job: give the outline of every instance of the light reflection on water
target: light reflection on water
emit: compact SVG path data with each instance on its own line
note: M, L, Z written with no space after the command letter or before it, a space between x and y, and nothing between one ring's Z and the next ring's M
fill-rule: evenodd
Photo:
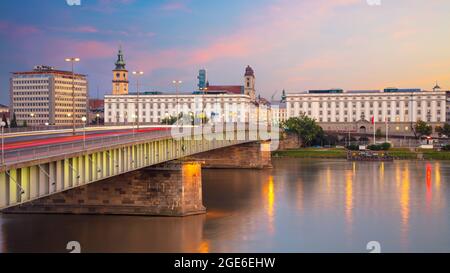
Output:
M4 252L64 252L66 243L74 240L80 242L84 252L309 252L366 252L365 247L368 241L380 241L383 251L392 252L450 252L450 209L447 204L450 197L450 162L397 161L393 163L371 162L354 163L338 160L274 159L274 169L261 171L251 170L204 170L204 198L209 214L184 218L164 218L101 216L0 215L0 250Z

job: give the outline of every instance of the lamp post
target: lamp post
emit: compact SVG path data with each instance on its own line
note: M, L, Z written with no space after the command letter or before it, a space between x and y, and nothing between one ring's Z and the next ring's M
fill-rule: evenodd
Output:
M82 120L83 124L83 149L86 149L86 134L85 127L87 119L84 115L81 120Z
M133 124L133 137L135 137L135 124L137 116L134 114L133 116L132 114Z
M172 82L176 87L176 103L177 107L176 112L177 110L176 116L177 114L177 120L179 116L179 87L182 83L182 81L180 80L175 80Z
M5 164L4 155L4 128L6 125L7 124L3 121L0 122L1 130L1 149L2 153L1 158L1 165L4 165Z
M97 122L97 126L101 125L100 124L100 114L96 114Z
M137 108L136 106L137 112L137 116L136 114L137 122L137 128L139 131L139 125L140 107L140 103L139 98L140 100L139 82L139 77L143 75L145 73L142 71L133 71L132 74L136 76L136 82L137 80L136 86L137 84Z
M71 63L72 81L72 119L73 135L77 134L76 133L75 120L75 83L74 64L75 62L79 62L81 58L77 58L73 57L71 58L66 58L65 61Z
M208 89L207 87L203 87L205 88L200 88L200 91L202 91L202 104L201 119L201 126L203 126L205 106L204 101L204 97Z
M30 124L32 127L33 128L34 119L35 115L36 114L32 113L30 115Z

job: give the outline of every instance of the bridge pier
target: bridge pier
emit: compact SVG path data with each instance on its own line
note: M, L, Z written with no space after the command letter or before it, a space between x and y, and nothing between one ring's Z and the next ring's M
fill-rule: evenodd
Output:
M272 168L271 153L271 145L270 141L265 141L263 142L259 142L247 143L224 148L197 154L187 157L188 160L196 160L204 162L203 166L204 168L229 169L259 169Z
M69 190L6 209L2 213L32 213L55 214L100 214L123 215L170 216L185 216L206 213L202 198L202 190L201 161L173 161L118 176Z

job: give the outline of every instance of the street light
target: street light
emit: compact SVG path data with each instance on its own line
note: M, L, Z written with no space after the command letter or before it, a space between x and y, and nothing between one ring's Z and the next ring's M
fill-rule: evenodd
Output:
M132 125L133 129L133 137L135 137L135 124L137 116L135 115L136 114L132 115L133 123L133 127Z
M140 105L139 101L140 97L139 84L139 77L145 74L144 73L143 71L133 71L132 74L136 76L137 84L137 108L136 106L137 112L137 129L139 129L139 123L140 109Z
M99 127L100 123L100 114L96 114L97 120L97 124Z
M36 114L32 113L30 114L31 120L30 118L30 123L33 129L33 127L34 119L35 115Z
M80 58L73 57L71 58L66 58L65 61L71 63L72 81L72 117L73 135L77 134L76 133L75 122L75 83L74 64L76 62L80 62Z
M83 149L86 149L86 136L85 127L87 119L84 115L81 120L82 120L83 124Z
M204 117L203 116L205 109L205 105L204 101L205 99L204 97L208 89L207 87L203 87L205 88L200 88L200 91L202 91L202 109L201 114L202 112L201 121L201 125L203 126Z
M177 108L177 112L176 114L178 118L179 115L179 87L183 82L180 80L175 80L172 82L176 87L176 100Z
M1 163L3 166L5 162L4 157L4 128L6 125L7 124L3 121L0 122L1 130L1 148L2 154L1 159Z

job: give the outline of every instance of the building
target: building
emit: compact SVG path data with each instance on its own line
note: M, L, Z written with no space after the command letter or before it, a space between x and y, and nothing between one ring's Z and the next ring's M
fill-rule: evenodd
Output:
M0 113L1 115L5 114L9 114L9 106L8 106L1 104L0 105Z
M88 110L88 120L90 124L99 125L104 124L104 100L102 99L89 99Z
M73 72L58 70L48 66L36 66L32 71L20 72L13 72L10 81L10 98L11 102L10 106L11 116L15 114L18 126L27 125L35 126L42 125L47 125L68 126L72 125L74 115L76 124L82 124L82 117L87 115L87 106L88 82L86 75L78 74L71 75ZM75 96L73 96L73 80L74 78ZM73 110L73 99L75 99L75 114Z
M105 123L108 125L119 125L134 124L138 119L140 124L159 124L164 119L171 116L176 117L180 113L198 116L204 113L208 119L217 122L224 121L233 122L245 122L248 118L248 114L250 110L250 98L242 94L207 94L203 95L195 94L179 94L179 95L159 93L160 94L148 94L142 93L139 99L139 113L137 110L138 105L137 100L137 96L134 94L118 96L116 95L105 95Z
M287 116L287 106L285 102L281 101L282 102L275 102L271 103L271 107L272 121L274 124L279 124L286 121L288 119Z
M104 112L106 125L116 125L135 124L138 119L140 124L159 124L166 118L179 116L179 114L198 116L205 116L210 120L216 122L226 121L227 122L247 122L257 116L254 110L257 103L251 96L255 97L255 76L252 68L248 66L245 73L244 78L245 85L210 85L207 80L206 70L200 70L198 78L199 82L199 90L190 93L176 94L157 92L140 92L139 103L138 102L137 94L120 94L106 95Z
M446 122L449 123L450 123L450 91L447 91L446 94L447 107L446 114Z
M379 128L383 130L387 122L391 130L400 132L411 131L412 124L419 120L423 120L435 126L440 125L447 120L447 113L446 92L442 91L423 91L419 89L406 89L388 88L382 91L378 90L362 90L344 91L340 89L324 90L314 90L302 93L294 93L286 95L287 107L287 118L299 116L302 113L317 120L325 130L351 130L365 131L371 129L372 117Z
M115 69L111 72L113 72L113 79L112 83L113 87L112 94L115 95L127 95L129 92L129 87L128 72L126 69L126 65L122 49L120 47L118 54L118 58L115 64Z
M204 90L207 86L207 73L205 69L201 69L200 71L199 69L199 74L197 78L198 80L198 86L199 90Z

